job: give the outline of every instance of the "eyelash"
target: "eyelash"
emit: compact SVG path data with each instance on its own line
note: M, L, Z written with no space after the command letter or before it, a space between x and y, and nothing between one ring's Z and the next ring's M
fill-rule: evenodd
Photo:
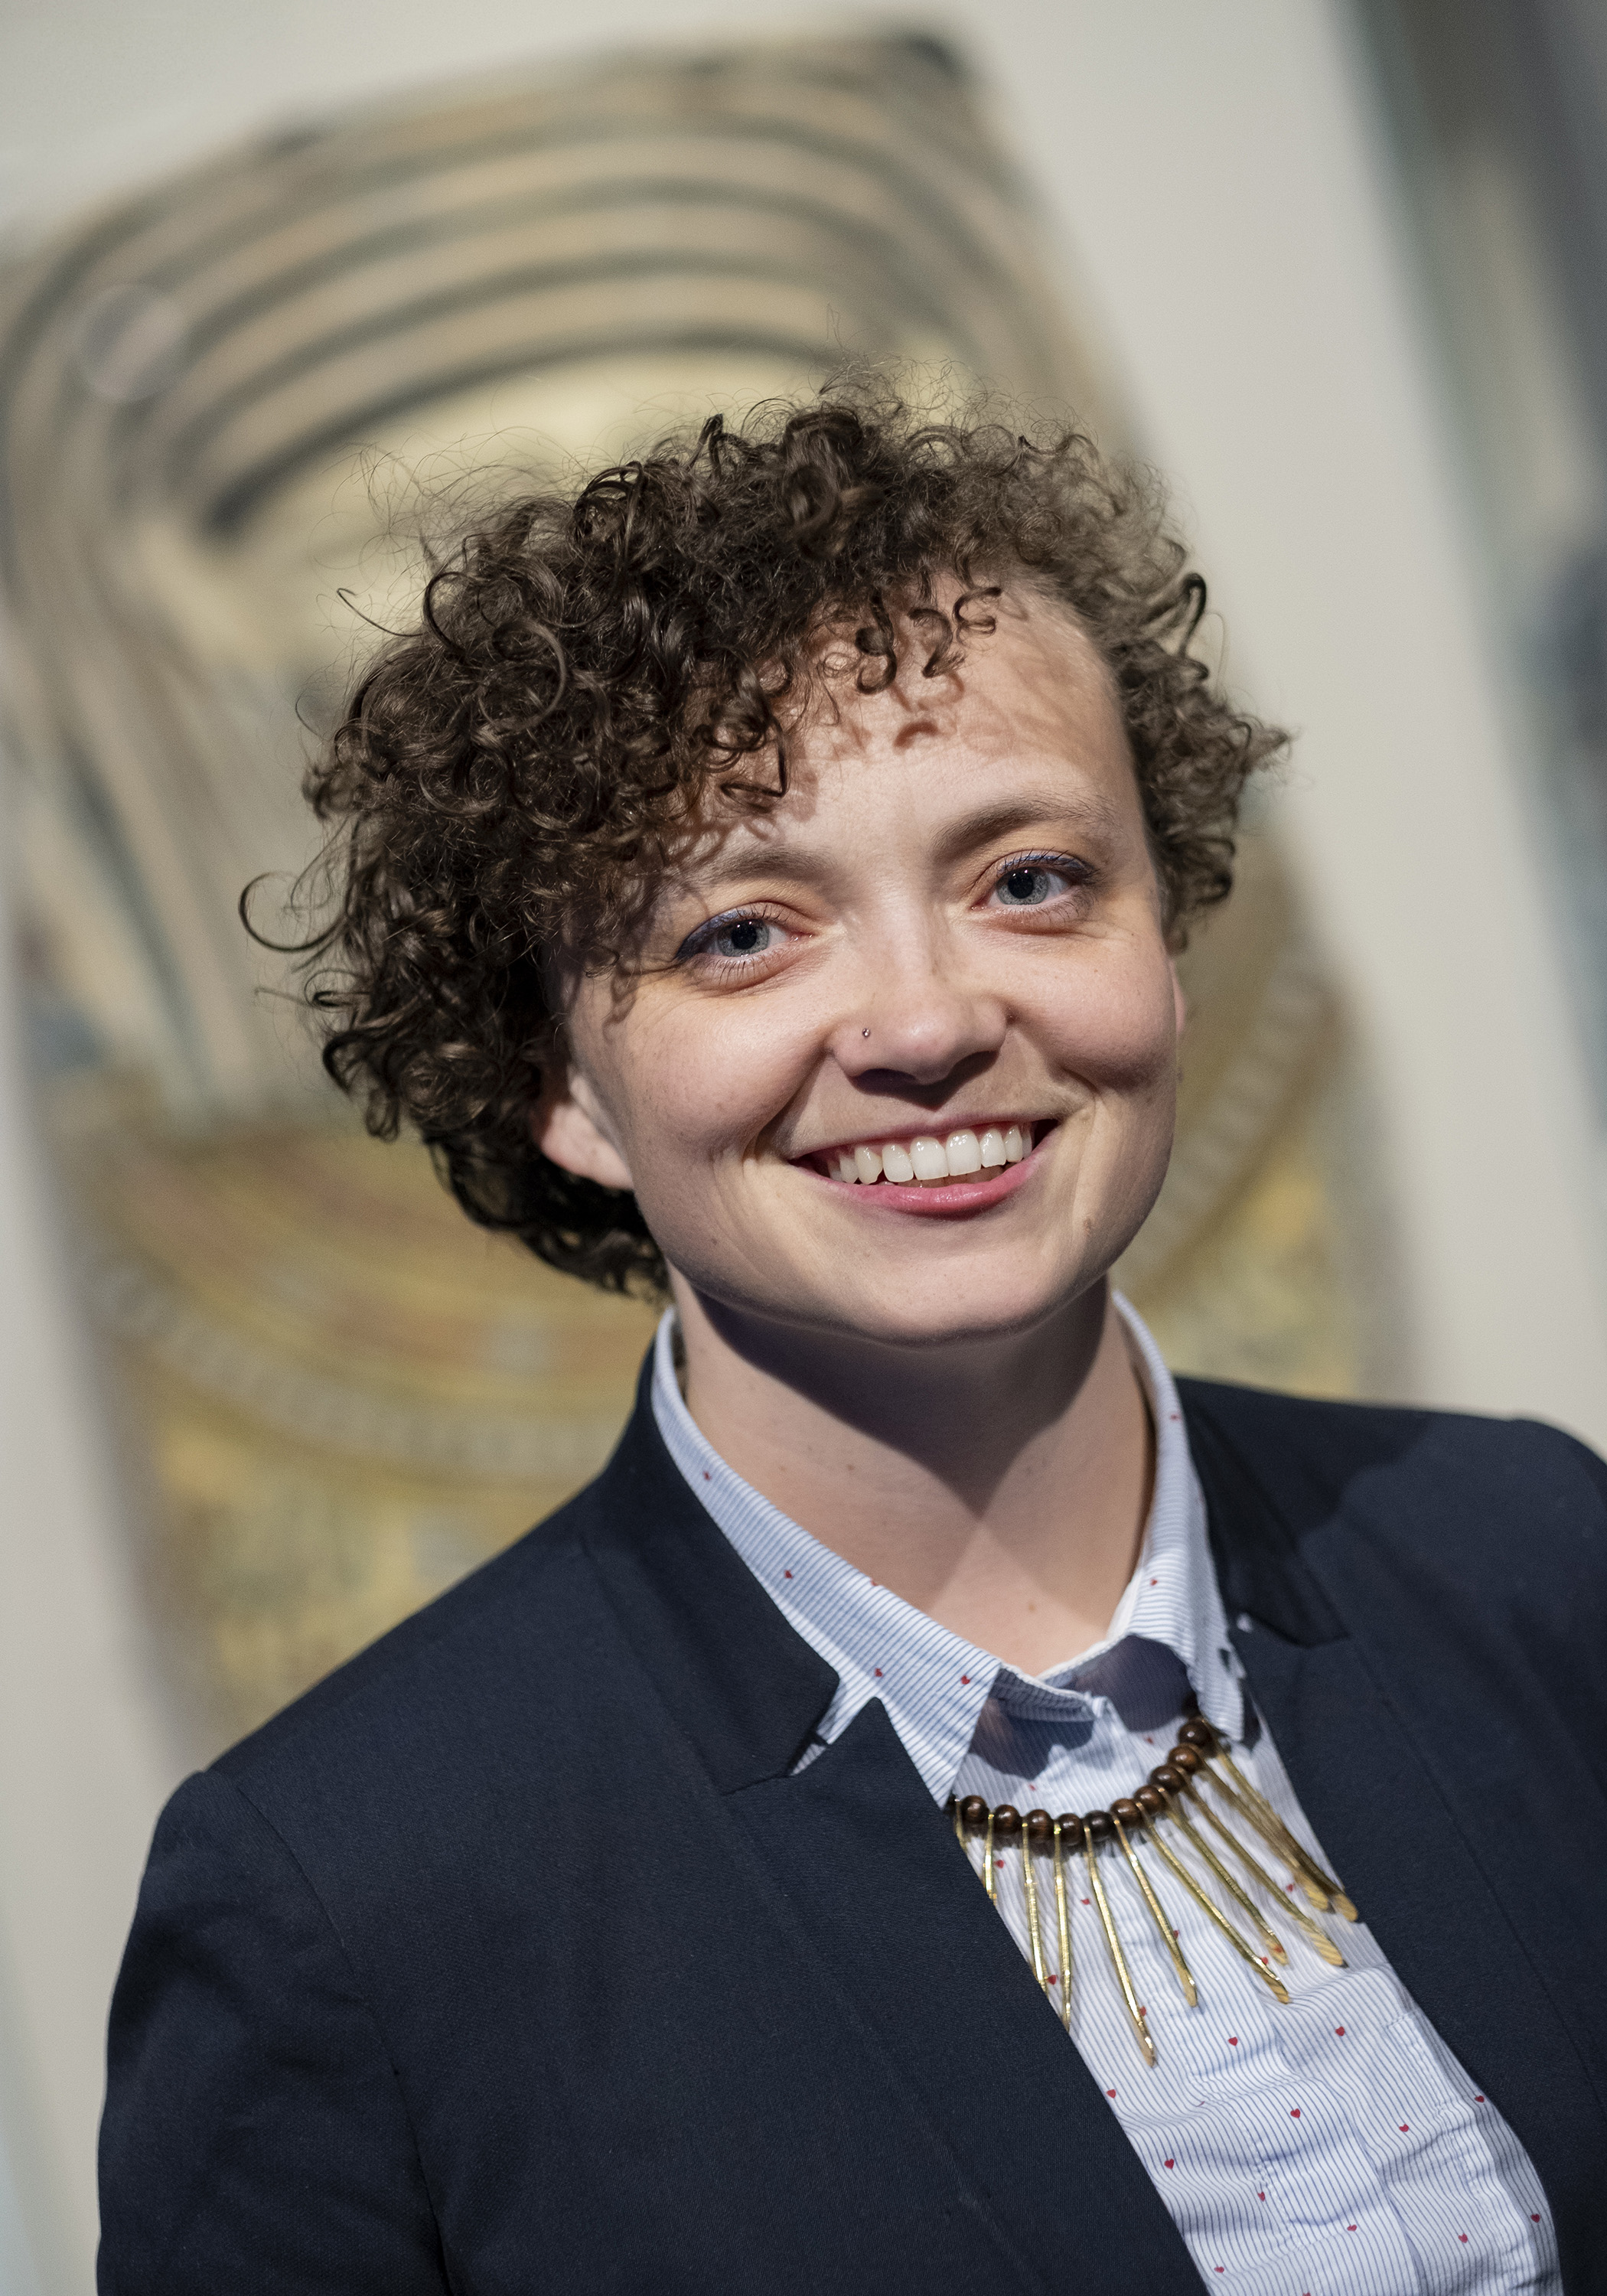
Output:
M717 955L708 945L722 931L750 922L774 924L785 931L784 921L774 906L761 903L725 913L705 921L690 934L676 953L676 964L698 964L717 978L751 972L771 952L762 951L747 957ZM1008 857L994 866L987 890L990 897L1010 875L1023 869L1047 869L1073 879L1073 890L1087 883L1093 873L1087 864L1063 853L1033 851ZM1038 906L1045 907L1068 895L1058 895Z

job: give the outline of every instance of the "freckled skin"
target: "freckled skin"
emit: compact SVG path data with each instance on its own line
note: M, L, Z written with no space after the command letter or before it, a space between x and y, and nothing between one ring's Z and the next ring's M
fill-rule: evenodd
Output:
M871 1574L1002 1653L1051 1663L1102 1634L1132 1562L1148 1489L1148 1425L1103 1279L1153 1203L1172 1144L1180 1007L1138 793L1108 677L1079 633L1052 607L1006 595L994 633L971 639L959 671L923 680L915 643L892 690L815 709L791 751L791 793L766 816L724 822L658 904L642 971L627 985L588 978L568 998L571 1069L537 1111L537 1137L558 1162L635 1193L669 1264L685 1337L693 1415L737 1471ZM798 1160L826 1146L1014 1119L1054 1125L1023 1185L984 1210L956 1219L896 1216ZM1031 906L1006 898L1031 882Z
M1164 1173L1174 1119L1177 1023L1173 980L1136 790L1113 704L1079 640L1041 607L974 641L960 676L925 683L906 674L894 693L849 701L838 725L816 722L792 760L793 794L767 823L735 827L720 858L745 865L709 898L690 884L667 898L653 954L670 954L704 914L771 903L791 939L778 962L735 981L648 972L616 1019L603 983L586 983L569 1019L606 1136L619 1152L613 1183L631 1182L668 1260L699 1289L742 1308L925 1346L1032 1322L1104 1271L1136 1231ZM813 1145L955 1125L996 1111L1062 1119L1040 1181L975 1223L879 1222L789 1160ZM1061 849L1096 864L1103 880L1060 920L980 908L987 865L1022 849ZM950 859L940 852L946 829L978 807L1015 797L1043 811ZM774 866L783 851L817 865L817 882L789 882Z

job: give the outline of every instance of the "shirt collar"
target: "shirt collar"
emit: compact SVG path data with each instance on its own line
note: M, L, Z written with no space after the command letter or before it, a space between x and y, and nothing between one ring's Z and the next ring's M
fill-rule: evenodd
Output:
M661 1318L655 1342L652 1404L666 1447L697 1497L791 1623L838 1674L839 1685L819 1734L829 1743L871 1698L880 1698L928 1787L939 1800L947 1795L990 1696L1021 1717L1117 1711L1128 1719L1147 1697L1163 1704L1157 1724L1176 1714L1179 1664L1212 1726L1237 1741L1244 1730L1243 1701L1208 1541L1203 1496L1191 1459L1178 1397L1151 1333L1119 1293L1115 1296L1152 1412L1156 1438L1155 1487L1137 1563L1103 1640L1038 1677L1025 1677L899 1599L791 1521L721 1460L690 1416L676 1374L674 1311Z

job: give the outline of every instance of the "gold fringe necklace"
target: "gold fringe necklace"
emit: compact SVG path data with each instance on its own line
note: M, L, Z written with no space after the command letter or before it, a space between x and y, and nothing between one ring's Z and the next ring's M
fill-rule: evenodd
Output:
M1060 2019L1070 2031L1073 1963L1066 1860L1079 1849L1085 1857L1093 1902L1136 2042L1147 2065L1157 2063L1155 2046L1129 1970L1101 1870L1100 1851L1112 1842L1159 1937L1187 2005L1198 2006L1198 1988L1174 1929L1139 1856L1138 1843L1147 1841L1164 1865L1279 2002L1287 2005L1290 1992L1275 1969L1288 1967L1288 1953L1248 1889L1219 1857L1204 1828L1234 1856L1242 1874L1288 1915L1308 1947L1331 1966L1344 1967L1344 1956L1315 1915L1334 1912L1355 1923L1357 1910L1338 1882L1326 1874L1240 1770L1219 1735L1197 1716L1183 1726L1167 1759L1131 1797L1116 1800L1110 1809L1054 1816L1038 1808L1021 1816L1011 1804L990 1808L980 1795L949 1801L955 1833L969 1859L972 1837L982 1836L981 1874L990 1901L997 1903L996 1843L1016 1848L1021 1862L1033 1973L1048 1998L1058 1983ZM1251 1946L1161 1834L1163 1821L1179 1833L1258 1939L1261 1951ZM1289 1871L1305 1907L1275 1881L1239 1834L1246 1832ZM1052 1977L1044 1946L1042 1901L1052 1885L1059 1966ZM1037 1857L1050 1859L1050 1874L1040 1886ZM1212 1787L1220 1808L1201 1792L1201 1781Z

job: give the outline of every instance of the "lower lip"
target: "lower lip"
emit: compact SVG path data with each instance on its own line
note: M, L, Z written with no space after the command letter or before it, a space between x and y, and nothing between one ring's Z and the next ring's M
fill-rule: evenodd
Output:
M1002 1201L1024 1185L1045 1152L1058 1126L1046 1133L1028 1156L988 1179L955 1181L939 1185L877 1181L869 1185L846 1182L813 1172L811 1176L845 1198L855 1200L866 1210L953 1218L978 1212Z

